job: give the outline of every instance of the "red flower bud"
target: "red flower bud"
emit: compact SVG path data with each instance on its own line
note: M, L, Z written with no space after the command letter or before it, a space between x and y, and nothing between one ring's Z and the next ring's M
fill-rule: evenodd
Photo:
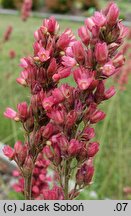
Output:
M116 22L119 16L119 10L116 4L114 3L112 3L109 8L108 10L107 17L107 21L109 25L114 25Z
M106 63L108 56L108 48L106 43L105 42L103 43L97 43L95 49L95 56L98 63L102 64Z
M99 110L97 110L97 112L96 110L90 118L90 123L93 124L98 122L104 119L106 115L105 114L105 113Z
M72 139L69 144L68 151L69 156L75 156L80 152L81 148L82 147L80 142L78 140Z
M8 157L8 158L12 160L14 157L15 153L13 149L9 146L5 146L3 149L3 151L4 155Z
M81 184L87 185L91 182L94 172L94 167L91 165L87 165L89 164L85 163L80 167L82 168L78 169L76 176L76 180L78 185L83 185Z
M100 12L95 12L93 18L92 18L95 24L99 27L103 27L106 23L106 17Z
M83 63L85 60L85 51L81 42L79 41L78 41L74 43L72 47L72 49L74 56L76 60L79 64L83 64Z
M87 148L87 153L88 157L94 157L95 155L99 150L99 144L96 142L92 142L94 143L89 143L89 144Z
M28 107L26 102L23 102L17 105L18 112L18 115L21 121L25 122L28 116Z
M116 92L114 86L112 86L107 90L106 91L104 94L104 99L106 100L112 97Z
M88 45L90 40L90 36L89 32L85 26L83 26L78 29L78 34L82 41L87 47Z

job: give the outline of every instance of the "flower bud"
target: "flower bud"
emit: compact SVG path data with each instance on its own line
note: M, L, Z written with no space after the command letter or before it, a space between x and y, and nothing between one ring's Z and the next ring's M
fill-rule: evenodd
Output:
M23 169L24 175L25 177L30 175L32 171L33 167L33 162L31 157L29 156L28 156L25 161L24 166L23 164Z
M57 67L56 59L54 58L52 58L50 62L49 66L47 70L48 77L52 77L53 74L55 74Z
M118 53L114 58L113 60L113 64L116 68L120 67L124 64L125 60L125 59L122 53Z
M20 154L22 152L23 148L22 142L21 141L17 141L14 146L14 149L16 154Z
M43 129L42 136L47 139L49 139L53 134L56 130L55 126L51 123L49 122Z
M82 141L84 138L87 142L88 141L93 138L94 138L95 134L95 132L94 128L92 128L88 127L84 129L81 139L82 137Z
M82 168L78 169L76 176L76 181L78 185L83 185L81 184L87 185L91 182L94 172L94 167L91 165L87 165L89 164L85 163L80 167Z
M116 23L119 16L119 10L116 4L114 3L112 3L109 8L107 15L107 23L112 26Z
M15 154L14 150L9 146L5 146L3 149L3 151L4 155L10 159L11 160L14 158Z
M89 144L87 148L87 153L88 157L94 157L95 155L99 150L99 144L96 142L92 142L94 143L89 143Z
M26 102L23 102L17 105L18 112L18 115L21 121L25 122L27 120L28 114L28 107Z
M112 86L107 90L106 91L104 94L104 99L106 100L112 97L116 92L114 86Z
M43 151L45 155L48 159L52 161L54 157L53 153L50 148L49 146L45 146Z
M83 47L81 42L79 41L77 41L73 44L72 49L73 53L76 60L79 64L83 64L85 60L85 51Z
M59 30L59 25L56 20L55 17L51 16L49 19L45 19L43 23L44 27L46 27L48 32L52 34L57 34Z
M90 40L90 36L89 32L85 26L83 26L78 29L78 34L82 41L87 47L88 45Z
M95 24L93 20L93 17L89 17L91 18L87 18L85 21L85 24L88 30L89 29L91 31L92 31L92 27L96 25Z
M112 63L109 62L105 64L102 68L102 73L106 76L108 77L114 74L115 72L115 68Z
M65 123L68 128L71 128L75 123L77 119L77 114L75 110L71 110L67 115L66 119L66 123Z
M106 43L105 42L103 43L97 43L95 49L95 56L98 63L102 64L106 63L108 56L108 48Z
M4 111L4 116L7 118L12 119L16 121L19 121L20 120L19 117L18 117L16 112L12 109L8 107L8 109L7 107L5 113Z
M52 107L54 103L54 98L51 96L47 98L44 98L43 102L42 100L42 105L45 110L47 111L51 110Z
M72 139L69 144L68 151L69 156L75 156L80 152L82 145L81 147L81 143L79 143L79 141L75 139Z
M96 110L90 118L90 123L93 124L98 122L104 119L106 115L105 114L105 113L99 110L97 110L97 112Z
M64 96L59 88L57 88L52 91L52 95L54 99L54 103L62 103L60 102L64 101L65 97Z
M97 25L99 27L103 27L106 23L106 18L101 12L97 12L97 10L94 14L93 18L92 18L96 26Z

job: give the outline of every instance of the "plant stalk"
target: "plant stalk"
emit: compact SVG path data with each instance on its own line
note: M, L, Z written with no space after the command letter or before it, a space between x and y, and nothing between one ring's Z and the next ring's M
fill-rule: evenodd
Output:
M66 161L65 168L65 180L64 189L65 199L68 200L69 198L68 197L69 183L69 166L68 161Z
M31 200L32 196L31 198L32 183L32 173L27 177L25 177L24 182L24 192L25 200Z

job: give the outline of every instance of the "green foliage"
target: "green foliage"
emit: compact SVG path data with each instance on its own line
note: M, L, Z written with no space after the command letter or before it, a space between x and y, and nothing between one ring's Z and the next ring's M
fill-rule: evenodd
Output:
M1 4L3 8L10 9L14 9L15 8L14 1L12 0L1 0Z
M8 198L11 200L24 200L24 195L22 193L18 193L14 191L10 191L8 195Z

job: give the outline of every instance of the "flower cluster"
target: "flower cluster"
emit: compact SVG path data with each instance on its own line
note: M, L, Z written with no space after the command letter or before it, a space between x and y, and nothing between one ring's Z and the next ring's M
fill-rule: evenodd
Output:
M35 167L33 171L32 184L32 195L33 199L42 199L45 192L45 191L49 190L49 182L53 181L51 180L53 179L49 176L48 175L48 170L47 170L49 165L49 161L44 159L42 153L40 153L37 159L37 162L35 163ZM13 185L13 189L17 192L25 193L24 192L24 179L21 175L20 171L16 170L14 171L13 172L13 176L17 178L18 182Z
M91 140L95 137L95 132L93 125L104 119L105 113L99 109L98 105L105 100L109 99L115 94L115 90L113 86L106 90L105 83L108 78L119 71L124 62L124 58L121 52L118 52L118 49L122 43L127 31L119 19L119 10L115 4L111 3L106 9L100 12L95 12L94 16L85 20L85 25L79 28L78 33L80 40L77 40L70 29L65 30L60 36L58 33L59 29L59 25L53 17L44 20L43 24L35 33L34 56L21 59L20 65L23 69L17 82L22 85L30 88L31 95L30 106L25 101L17 105L17 112L8 107L4 114L6 117L22 123L26 133L25 144L15 144L14 149L6 146L3 151L9 158L16 161L25 179L25 196L27 200L31 198L29 187L30 180L34 169L36 165L38 156L41 151L44 151L44 156L50 161L50 165L57 174L57 179L59 186L54 186L53 190L45 190L44 195L44 199L73 199L78 195L80 190L91 184L94 171L93 161L96 154L99 150L99 143ZM68 77L72 74L76 85L74 87L66 83L59 85L61 79ZM74 187L69 190L70 179L74 178Z
M23 3L21 10L21 17L23 21L26 21L30 15L30 14L32 7L32 3L33 5L32 0L24 0Z

